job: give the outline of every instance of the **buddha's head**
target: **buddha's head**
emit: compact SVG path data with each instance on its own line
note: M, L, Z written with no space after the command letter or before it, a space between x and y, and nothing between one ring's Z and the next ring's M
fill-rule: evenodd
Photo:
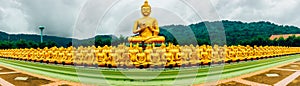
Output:
M146 0L144 3L144 5L142 5L141 10L142 14L145 16L149 16L151 13L151 7L148 3L148 0Z

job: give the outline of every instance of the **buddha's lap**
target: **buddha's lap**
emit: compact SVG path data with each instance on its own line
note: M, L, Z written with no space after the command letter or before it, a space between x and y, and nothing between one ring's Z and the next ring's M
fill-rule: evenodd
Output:
M127 39L130 41L164 41L165 39L166 38L162 36L158 36L154 37L155 36L151 37L141 37L137 36L135 37L131 37Z

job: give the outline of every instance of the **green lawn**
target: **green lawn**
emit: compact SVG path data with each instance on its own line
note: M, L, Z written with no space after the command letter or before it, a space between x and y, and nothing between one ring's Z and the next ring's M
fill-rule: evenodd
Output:
M245 74L268 68L289 62L296 61L300 60L300 55L292 55L288 56L266 59L254 61L243 62L231 64L217 65L210 67L207 66L203 67L181 68L169 69L161 69L157 70L145 69L119 69L97 68L99 69L92 68L88 68L68 66L48 64L44 64L31 62L19 61L0 58L0 64L12 67L21 70L38 74L54 78L57 78L65 80L85 83L103 85L107 84L114 85L167 85L178 84L194 84L203 83L209 81L215 81L221 79L230 78L244 74Z

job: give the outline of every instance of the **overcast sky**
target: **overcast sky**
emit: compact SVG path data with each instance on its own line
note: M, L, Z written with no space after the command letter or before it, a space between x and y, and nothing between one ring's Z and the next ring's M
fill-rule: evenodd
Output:
M0 30L3 31L14 34L18 33L33 34L39 34L38 26L42 25L46 26L45 33L47 35L64 37L87 38L98 34L131 35L133 24L135 20L141 17L140 8L144 1L145 0L0 0ZM299 14L300 10L300 0L148 0L153 9L151 16L157 19L160 26L174 24L181 24L186 25L202 21L209 21L226 20L250 22L257 21L268 21L283 25L291 25L300 27L300 18Z

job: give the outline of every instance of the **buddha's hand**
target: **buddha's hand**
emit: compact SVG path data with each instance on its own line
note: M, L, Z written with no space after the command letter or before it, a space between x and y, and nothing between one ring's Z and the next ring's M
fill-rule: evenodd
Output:
M152 28L154 26L147 24L146 25L147 28Z
M151 31L155 31L155 29L156 31L155 26L151 26L149 27Z
M143 30L147 28L147 25L146 24L142 24L140 27L140 30Z

